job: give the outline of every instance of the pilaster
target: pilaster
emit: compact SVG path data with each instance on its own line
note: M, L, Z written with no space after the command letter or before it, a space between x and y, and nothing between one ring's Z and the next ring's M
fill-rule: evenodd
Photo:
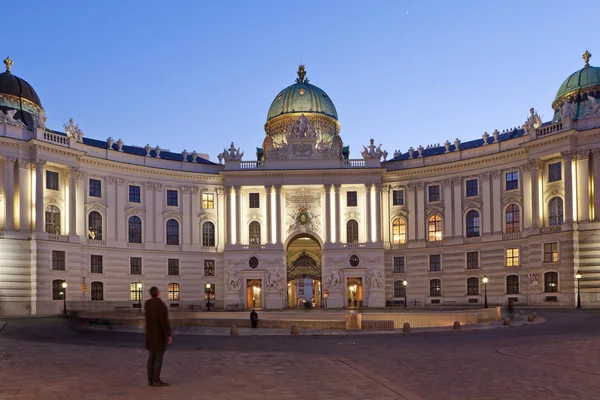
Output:
M565 206L564 219L564 223L570 223L574 221L574 211L573 188L572 165L574 153L572 152L562 152L561 155L563 157L564 183ZM577 189L579 190L579 185L577 185ZM589 213L588 216L589 219Z
M334 187L335 214L335 243L341 243L341 215L340 200L340 196L341 184L335 184Z
M578 222L588 222L590 219L590 198L589 175L589 151L582 151L577 153L577 202ZM566 187L565 192L568 190Z
M44 167L47 161L41 160L36 160L35 164L36 170L36 189L35 206L36 214L35 227L35 231L40 233L44 231L44 224L45 220L44 209L44 180L45 172Z
M77 183L77 174L79 173L79 169L75 168L69 168L67 171L67 175L69 178L69 206L68 210L69 214L69 228L68 236L77 236ZM86 218L86 225L87 223L87 215Z
M449 214L444 217L447 218L452 219L454 228L454 235L452 236L459 238L463 237L463 233L462 202L462 195L463 191L462 186L462 177L452 177L453 193L453 201L454 211L451 218Z
M241 201L242 191L240 186L233 187L235 191L236 211L236 233L235 244L242 244L242 210L241 206L242 202Z
M233 244L232 239L232 234L233 228L232 224L233 220L232 209L232 192L233 188L230 186L225 186L226 204L226 211L225 215L226 225L226 244Z
M425 188L425 184L422 182L416 184L416 197L417 195L416 207L417 207L415 216L418 221L423 221L425 222L417 225L417 229L416 234L418 240L425 240L426 238L427 223L425 209L426 209Z
M372 241L377 243L381 242L381 219L382 221L381 214L381 184L373 184L374 189L375 213L375 236Z
M281 218L282 210L282 185L276 185L274 186L276 197L276 236L276 244L282 244L282 222Z
M451 179L445 179L442 183L443 191L444 209L449 211L445 214L444 223L444 237L447 238L454 236L452 229L453 228L452 213L452 183Z
M332 184L327 184L324 186L325 190L325 236L326 234L325 243L332 243L331 226L331 194Z
M371 201L371 188L372 184L368 183L370 184L365 184L365 209L364 213L365 217L365 225L366 229L365 242L369 242L374 241L374 237L372 237L371 214L372 214Z
M408 207L408 240L416 240L416 223L417 219L416 210L416 185L410 182L407 186L407 196L406 200Z
M492 202L489 206L492 217L492 233L502 233L502 213L503 211L501 205L501 180L502 172L499 170L495 170L491 172L492 182L491 180L492 190ZM485 202L484 205L485 208Z
M593 213L594 221L600 221L600 149L592 149L593 161L593 206Z
M271 244L275 241L273 240L272 223L272 185L265 185L266 205L266 235L267 241L266 239L267 244Z
M491 201L490 178L490 172L486 171L480 175L480 181L482 192L482 199L483 203L481 213L482 211L482 234L491 234Z
M390 185L382 185L382 200L383 214L385 217L381 219L382 223L382 235L383 233L382 239L384 243L390 243L390 237L389 239L391 229L390 226Z
M19 206L20 212L19 231L27 233L31 232L31 211L32 207L31 200L31 168L32 166L30 162L25 160L19 160Z

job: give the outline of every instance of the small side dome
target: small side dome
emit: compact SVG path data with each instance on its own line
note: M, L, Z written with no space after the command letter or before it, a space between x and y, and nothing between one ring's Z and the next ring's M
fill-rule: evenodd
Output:
M31 85L27 82L11 73L11 69L13 62L8 56L4 61L6 67L6 71L0 74L0 109L4 112L11 110L18 110L13 118L22 120L31 130L33 127L33 116L43 115L44 111L39 97Z

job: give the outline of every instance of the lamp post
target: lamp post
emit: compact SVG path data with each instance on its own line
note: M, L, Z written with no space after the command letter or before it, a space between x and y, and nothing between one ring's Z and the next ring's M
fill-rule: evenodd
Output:
M578 270L575 276L577 281L577 303L576 308L580 309L582 308L581 306L580 287L580 283L582 276Z
M211 283L209 282L207 282L205 286L206 296L206 305L207 311L210 311L210 295Z
M62 283L63 293L63 313L66 317L67 313L66 294L67 285L66 281Z
M487 286L488 280L487 276L484 276L483 280L484 286L484 308L488 308L487 290Z
M136 286L137 286L138 291L137 295L138 299L138 308L139 308L141 312L141 309L142 289L143 286L141 282L138 282Z
M402 283L404 288L405 293L404 300L404 305L405 311L407 308L407 285L408 283L406 279L404 279Z

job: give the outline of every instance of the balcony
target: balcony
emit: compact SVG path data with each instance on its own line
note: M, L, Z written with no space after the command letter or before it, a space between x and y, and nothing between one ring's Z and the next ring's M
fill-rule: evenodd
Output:
M541 227L540 229L540 233L543 234L556 233L561 231L561 225L555 225L557 226Z
M215 246L202 246L201 249L202 252L216 253L217 251L217 247Z
M426 247L439 247L443 246L443 240L438 240L434 241L426 241Z
M106 246L106 244L105 240L97 240L87 239L87 245L94 246L98 246L103 247L101 246Z
M68 242L68 236L64 235L54 234L47 233L46 240L62 242Z
M407 243L401 243L399 244L392 244L391 247L392 250L405 249L407 248Z
M521 232L518 232L514 233L504 233L503 236L503 240L509 240L520 239L521 237Z
M342 246L342 248L365 248L366 246L366 244L364 243L343 243Z

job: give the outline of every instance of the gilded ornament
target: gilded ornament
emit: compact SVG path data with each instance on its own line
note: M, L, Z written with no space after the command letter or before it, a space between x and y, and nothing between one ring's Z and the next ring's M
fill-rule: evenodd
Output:
M587 49L582 56L582 57L585 62L585 67L589 67L589 61L592 55Z
M4 63L6 67L6 72L9 73L10 73L11 68L13 64L13 61L9 58L11 57L7 57L4 61Z

